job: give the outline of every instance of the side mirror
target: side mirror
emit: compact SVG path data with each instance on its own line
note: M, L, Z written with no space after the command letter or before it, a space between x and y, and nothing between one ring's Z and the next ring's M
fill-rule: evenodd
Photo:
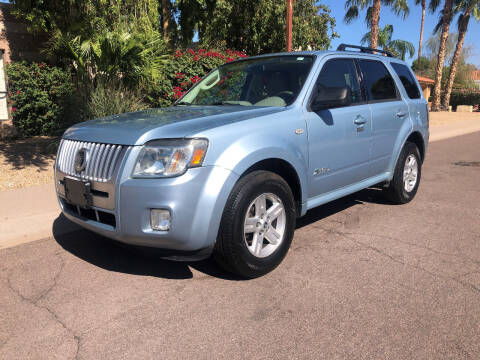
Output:
M325 109L333 108L337 107L348 106L351 104L351 92L349 88L345 87L324 87L318 89L316 94L312 101L310 106L313 111L319 111Z

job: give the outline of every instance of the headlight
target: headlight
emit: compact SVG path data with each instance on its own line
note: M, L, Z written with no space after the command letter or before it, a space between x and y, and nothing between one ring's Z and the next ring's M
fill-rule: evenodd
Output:
M169 177L178 176L184 173L190 167L198 167L202 165L208 145L208 140L204 139L191 139L187 140L181 139L156 140L149 142L143 146L137 159L135 167L132 176L141 178L158 177Z

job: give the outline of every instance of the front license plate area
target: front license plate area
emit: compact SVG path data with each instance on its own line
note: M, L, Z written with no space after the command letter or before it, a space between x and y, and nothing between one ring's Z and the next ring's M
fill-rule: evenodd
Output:
M85 182L70 178L66 177L64 179L65 195L67 200L73 205L79 206L83 208L89 208L92 204L92 198L90 190L91 186L89 182Z

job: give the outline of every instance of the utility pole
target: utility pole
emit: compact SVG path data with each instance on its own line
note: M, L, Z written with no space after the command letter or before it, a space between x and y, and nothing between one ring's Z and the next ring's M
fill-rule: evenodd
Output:
M286 47L288 52L292 52L292 27L293 7L293 0L287 0L287 8L286 37L287 46Z

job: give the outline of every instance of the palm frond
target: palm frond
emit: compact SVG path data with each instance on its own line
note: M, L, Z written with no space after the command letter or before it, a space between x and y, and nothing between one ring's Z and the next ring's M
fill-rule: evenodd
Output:
M352 22L353 20L357 19L359 14L359 10L358 6L352 6L350 7L349 7L344 17L344 22L348 24Z
M403 40L393 40L389 43L389 47L390 47L395 50L400 54L402 60L405 60L405 55L408 54L410 59L414 56L415 52L415 48L413 44L407 41Z
M428 7L431 13L437 12L436 11L440 5L442 1L440 0L430 0L429 5Z

